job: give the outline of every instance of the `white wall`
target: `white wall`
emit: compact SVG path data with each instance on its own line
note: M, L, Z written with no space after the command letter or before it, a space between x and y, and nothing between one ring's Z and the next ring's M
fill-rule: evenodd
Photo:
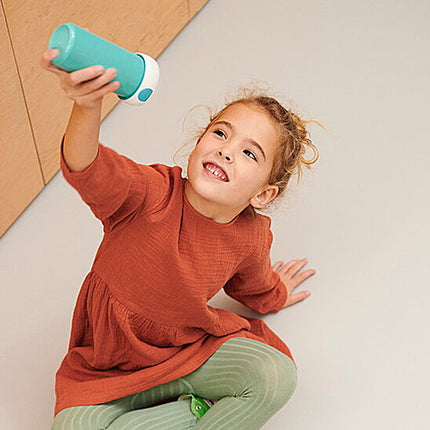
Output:
M181 129L185 113L200 102L219 108L226 93L254 78L266 82L305 118L314 118L329 127L329 132L311 124L311 138L320 150L320 159L298 186L293 181L285 206L272 215L274 236L273 261L308 257L317 274L302 285L314 293L307 301L263 318L289 345L299 366L299 384L290 402L266 424L265 429L313 430L422 429L428 425L428 356L430 352L428 332L430 209L428 194L430 150L428 133L430 53L430 4L427 0L377 1L306 0L302 1L212 0L159 57L162 80L150 104L141 109L119 104L102 124L101 142L139 161L172 163L171 155L183 140ZM1 327L1 383L0 414L3 429L46 429L50 426L54 402L54 376L67 347L72 312L78 290L91 265L102 236L101 224L97 220L59 173L0 241ZM221 292L210 304L255 317L259 317Z

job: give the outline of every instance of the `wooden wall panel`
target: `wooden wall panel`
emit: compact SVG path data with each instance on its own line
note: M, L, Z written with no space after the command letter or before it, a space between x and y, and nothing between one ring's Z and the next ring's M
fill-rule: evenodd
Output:
M61 136L65 130L73 103L64 95L57 76L41 68L40 59L44 51L48 49L49 39L56 28L63 23L72 22L82 27L87 27L92 32L132 52L145 52L156 59L183 28L209 0L127 0L119 2L109 2L109 9L104 0L47 1L21 0L1 0L3 14L0 38L2 101L0 135L1 150L0 237L59 170L59 146ZM102 120L120 100L115 95L110 94L104 98ZM13 146L7 145L12 139L16 142Z
M0 238L9 227L43 188L44 184L25 104L24 96L21 88L18 70L16 66L3 10L0 4L0 128Z
M17 62L21 75L22 83L28 104L29 114L46 184L59 169L59 140L66 127L73 102L66 98L59 85L58 77L40 67L40 56L48 47L49 39L56 27L66 22L72 22L82 27L87 27L94 33L133 52L141 51L156 58L160 53L188 22L188 13L186 0L132 0L117 2L110 2L107 10L105 0L81 1L58 1L36 2L32 0L3 0ZM105 99L103 109L103 118L118 101L116 95L110 94Z

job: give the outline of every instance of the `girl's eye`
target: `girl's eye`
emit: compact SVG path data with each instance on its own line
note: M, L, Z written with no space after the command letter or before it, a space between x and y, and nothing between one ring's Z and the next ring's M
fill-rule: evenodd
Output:
M251 154L253 159L257 161L257 160L256 156L252 152L248 150L244 150L244 153L249 153Z
M215 130L214 132L215 134L220 133L225 137L225 134L220 130Z

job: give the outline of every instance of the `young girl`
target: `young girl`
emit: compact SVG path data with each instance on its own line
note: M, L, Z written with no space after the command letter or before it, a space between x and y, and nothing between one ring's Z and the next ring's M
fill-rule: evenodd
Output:
M74 311L69 348L56 374L56 403L52 430L147 430L151 429L180 430L260 429L291 397L297 382L296 366L289 348L262 320L243 317L228 311L211 307L206 304L222 288L230 296L259 313L275 312L305 299L310 293L306 290L293 295L293 290L316 271L310 270L297 274L306 264L306 259L271 265L270 252L273 237L270 229L271 219L254 211L264 208L284 191L293 170L311 162L301 159L307 146L312 146L303 122L293 113L284 109L275 99L264 96L253 96L233 101L215 115L197 141L188 159L187 178L181 177L182 169L161 164L142 165L99 143L102 97L117 88L112 68L104 71L95 66L68 73L52 65L51 61L59 51L49 49L42 57L41 66L58 75L66 95L75 102L61 145L61 167L64 177L103 224L104 235L91 269L83 282Z

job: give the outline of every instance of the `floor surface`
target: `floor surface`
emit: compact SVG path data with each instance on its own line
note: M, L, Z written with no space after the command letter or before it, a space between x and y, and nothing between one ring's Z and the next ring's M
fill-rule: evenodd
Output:
M314 119L326 125L328 131L310 124L311 139L320 151L320 158L299 184L292 181L283 205L273 213L272 261L309 257L308 267L318 271L300 287L312 291L310 299L274 314L262 318L290 346L299 368L299 383L291 400L263 428L274 430L380 430L427 429L428 421L429 352L430 204L430 142L428 137L430 86L430 4L427 0L403 1L305 1L211 0L159 57L161 75L159 87L148 105L140 108L119 104L103 122L100 142L140 162L173 164L172 154L182 144L194 122L201 125L206 119L203 108L189 115L183 135L182 123L187 113L194 105L205 104L215 109L223 106L224 97L252 79L267 83L283 103L306 119ZM102 226L59 172L0 241L1 327L1 386L0 413L3 429L46 429L50 426L54 400L54 375L67 348L72 311L77 293L91 265L102 236ZM261 317L220 292L209 304L246 315Z

